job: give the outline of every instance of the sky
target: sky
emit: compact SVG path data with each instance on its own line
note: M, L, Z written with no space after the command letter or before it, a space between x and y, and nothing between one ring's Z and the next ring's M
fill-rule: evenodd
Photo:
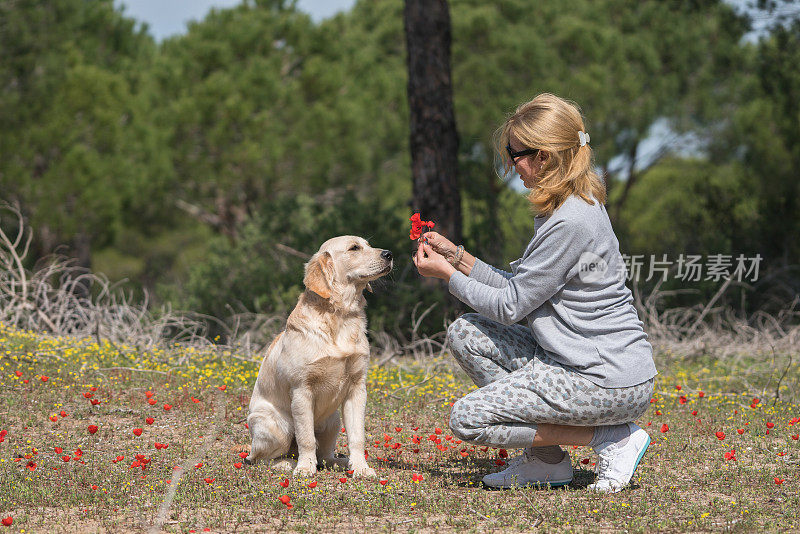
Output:
M202 20L211 8L227 8L240 4L242 0L115 0L115 5L125 5L124 13L128 16L147 23L151 34L159 41L167 37L185 32L188 20ZM298 8L311 14L313 20L317 22L334 14L339 11L349 9L353 4L355 0L298 0L297 4Z

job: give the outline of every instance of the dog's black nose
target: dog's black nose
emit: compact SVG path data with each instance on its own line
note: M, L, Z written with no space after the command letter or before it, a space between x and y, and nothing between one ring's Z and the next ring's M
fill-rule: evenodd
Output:
M383 250L380 255L382 259L388 260L386 261L392 260L392 252L389 250Z

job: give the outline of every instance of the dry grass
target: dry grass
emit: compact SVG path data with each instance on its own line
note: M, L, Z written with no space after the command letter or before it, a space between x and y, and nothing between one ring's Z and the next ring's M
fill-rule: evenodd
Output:
M751 373L747 382L712 361L699 361L683 367L662 366L653 406L640 422L654 441L638 472L635 485L618 495L592 495L583 488L593 480L591 450L569 447L575 468L575 483L562 490L487 491L480 486L481 475L497 467L500 451L472 447L451 438L446 423L451 403L473 388L448 356L423 362L407 357L370 371L367 427L369 460L386 482L354 480L344 472L320 471L315 478L317 487L261 466L237 468L238 452L249 444L243 420L258 362L224 351L177 347L152 355L131 356L130 348L72 338L45 336L4 326L0 330L0 428L9 431L0 445L0 517L14 517L13 528L28 532L147 531L156 523L171 482L177 487L162 524L165 531L270 532L281 530L523 531L700 531L783 532L797 527L800 483L800 442L792 439L800 427L790 422L800 414L798 405L765 397L751 409L752 398L760 392L762 375ZM145 468L131 466L139 453L149 460ZM288 494L291 510L278 500ZM727 434L722 442L714 435L719 429ZM152 407L147 401L147 390L157 401ZM155 442L169 444L167 449L154 449ZM735 449L736 461L723 457ZM339 452L347 453L343 435ZM90 435L89 424L100 429Z

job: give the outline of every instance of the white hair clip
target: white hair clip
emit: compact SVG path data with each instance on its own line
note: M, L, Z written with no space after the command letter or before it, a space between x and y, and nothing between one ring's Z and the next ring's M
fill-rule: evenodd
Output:
M590 142L590 137L588 133L587 132L579 131L578 133L580 146L582 147L588 143Z

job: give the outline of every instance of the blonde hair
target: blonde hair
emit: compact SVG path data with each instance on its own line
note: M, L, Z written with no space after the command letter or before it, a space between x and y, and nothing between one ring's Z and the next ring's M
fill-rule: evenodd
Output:
M540 172L539 178L528 196L534 211L541 215L549 215L573 194L580 195L588 204L594 204L590 195L604 205L606 201L606 191L604 183L592 169L593 153L588 143L580 147L578 131L586 131L578 104L544 92L528 102L521 104L495 133L496 148L503 162L503 177L507 176L514 165L506 149L512 136L526 148L539 149L549 155Z

